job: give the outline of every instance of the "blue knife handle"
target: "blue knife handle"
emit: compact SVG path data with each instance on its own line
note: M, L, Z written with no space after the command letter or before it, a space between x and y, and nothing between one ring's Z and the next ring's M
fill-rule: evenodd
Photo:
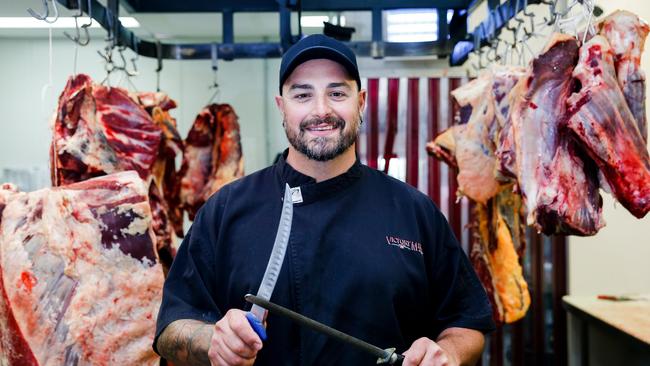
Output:
M253 329L263 342L267 339L267 336L265 328L263 324L253 313L247 311L246 316L246 317L248 321Z

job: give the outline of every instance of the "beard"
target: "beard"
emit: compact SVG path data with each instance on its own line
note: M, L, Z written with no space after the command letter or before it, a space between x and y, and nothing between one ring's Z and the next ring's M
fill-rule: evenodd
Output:
M295 149L309 158L309 159L321 162L332 160L345 152L355 143L359 132L360 121L360 115L356 124L354 122L350 129L346 131L346 121L340 118L335 117L317 118L302 121L299 126L299 131L297 132L291 129L288 123L283 121L287 138L289 142ZM324 137L308 137L306 133L307 128L325 123L333 125L339 132L337 135Z

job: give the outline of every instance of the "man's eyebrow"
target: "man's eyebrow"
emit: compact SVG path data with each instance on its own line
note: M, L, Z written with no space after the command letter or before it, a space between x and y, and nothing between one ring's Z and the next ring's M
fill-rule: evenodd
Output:
M333 88L344 87L350 89L350 87L348 83L342 82L334 82L336 83L332 83L328 84L328 88Z
M300 89L314 89L312 85L308 84L294 84L292 85L291 85L289 90Z

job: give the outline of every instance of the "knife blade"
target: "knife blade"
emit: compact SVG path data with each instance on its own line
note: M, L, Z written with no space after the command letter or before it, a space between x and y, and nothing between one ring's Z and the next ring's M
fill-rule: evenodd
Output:
M257 294L258 297L269 300L272 294L282 266L291 230L293 211L292 191L289 185L285 183L285 188L281 215L275 239L269 260L259 288ZM266 309L256 304L254 304L249 312L246 313L246 317L253 329L264 342L267 337L264 322L266 315Z
M382 349L376 346L323 324L305 316L276 304L266 299L250 294L246 294L245 300L255 305L257 305L269 310L269 311L286 317L304 326L331 337L352 345L369 353L378 358L377 364L401 365L405 356L395 352L395 348Z

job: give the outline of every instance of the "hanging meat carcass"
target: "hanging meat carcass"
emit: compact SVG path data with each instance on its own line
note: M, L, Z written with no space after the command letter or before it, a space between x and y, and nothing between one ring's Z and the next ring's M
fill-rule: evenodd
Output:
M509 180L498 175L498 143L504 133L504 129L510 131L508 122L509 112L508 93L523 74L523 69L516 67L495 66L488 70L484 71L479 77L451 92L459 107L458 123L440 134L434 141L427 144L427 151L458 170L459 193L477 202L485 204L489 199L495 196L500 189L501 182Z
M94 84L88 75L80 74L70 78L60 97L53 129L54 133L51 152L52 182L54 186L66 185L102 175L135 169L142 179L149 184L150 200L152 207L156 244L166 267L171 264L173 226L177 233L182 233L182 217L178 212L178 184L174 169L174 156L182 151L182 144L175 127L175 121L169 115L168 110L176 106L174 102L163 94L151 94L131 95L123 89Z
M580 81L581 89L570 97L567 103L569 109L567 124L603 173L608 185L616 199L634 215L639 218L644 217L650 209L650 160L644 139L639 130L634 117L618 84L615 71L615 54L606 39L601 36L595 36L581 48L579 62L572 75Z
M164 242L172 244L162 246L160 256L165 258L164 262L171 262L171 258L175 255L173 235L183 238L183 214L180 203L180 181L176 168L176 157L183 155L183 142L177 130L176 120L170 115L169 110L177 107L175 102L167 94L159 92L145 92L137 94L139 102L151 116L154 123L162 132L162 137L157 156L152 168L152 182L149 193L154 219L154 228L157 238L163 238Z
M458 194L466 196L477 202L484 203L497 193L499 183L496 179L494 173L495 162L493 142L490 138L490 133L495 127L494 101L490 97L493 77L491 72L484 72L481 76L462 86L452 91L452 95L459 106L458 124L452 126L447 130L429 146L429 151L458 168Z
M156 257L146 185L134 171L108 175L65 186L24 193L7 184L0 187L0 364L9 366L64 365L157 365L160 360L151 348L155 330L155 322L162 295L163 273Z
M470 259L493 305L493 318L499 323L510 323L524 317L530 303L530 297L518 256L523 255L524 237L521 221L521 198L513 191L512 184L503 184L497 178L495 149L504 121L508 119L509 111L506 94L523 74L521 68L495 67L485 71L476 79L451 92L460 107L456 125L448 129L427 145L428 152L443 160L453 167L458 167L459 190L469 198L476 201L474 231L470 252Z
M57 113L53 128L54 134L51 153L52 181L54 187L82 181L94 177L121 171L136 170L142 179L148 180L151 174L151 168L156 158L161 140L161 132L143 108L137 103L123 89L107 87L93 83L88 75L78 74L68 80L67 84L59 99Z
M209 197L221 188L225 184L243 176L243 161L238 118L233 108L227 104L211 104L203 109L196 118L194 123L185 141L185 152L181 169L179 173L181 180L180 197L182 208L188 212L190 220L193 220L198 210Z
M511 186L504 186L496 196L489 200L487 204L476 204L474 210L476 221L473 225L475 229L469 255L473 265L493 305L493 317L497 323L512 323L524 317L530 305L530 296L519 258L523 255L525 243L525 232L523 223L521 219L521 199L519 195L514 193Z
M643 52L645 41L650 29L647 23L631 12L618 10L612 13L599 23L600 34L608 40L614 54L614 62L616 70L616 76L628 106L636 122L644 142L647 142L647 127L645 101L646 100L645 73L640 67L641 56Z
M512 92L510 113L515 151L515 173L519 189L524 199L527 215L527 223L545 234L561 233L579 235L593 235L605 224L601 216L602 203L598 190L597 171L590 160L585 158L565 133L559 128L566 111L565 101L571 93L573 87L572 72L578 58L578 44L576 39L568 35L554 34L549 43L538 57L532 61L527 74L519 80Z

